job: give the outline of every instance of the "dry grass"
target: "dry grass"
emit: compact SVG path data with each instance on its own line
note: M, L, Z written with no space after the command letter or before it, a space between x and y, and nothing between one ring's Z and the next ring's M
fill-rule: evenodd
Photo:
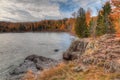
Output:
M37 79L34 73L30 70L25 74L25 75L22 80L36 80Z
M120 77L120 74L114 73L105 73L103 69L101 68L91 66L93 67L89 67L91 68L87 71L85 72L75 72L73 69L73 67L77 64L75 64L72 62L68 63L70 64L65 64L63 63L59 64L59 66L46 70L45 70L38 76L37 76L30 71L25 75L24 80L109 80L113 79L117 77Z
M69 76L74 77L70 74L72 74L72 67L76 65L74 64L71 62L71 63L67 65L64 63L59 64L58 66L48 70L44 70L41 74L39 78L41 80L65 80L65 78ZM69 80L71 80L70 78Z

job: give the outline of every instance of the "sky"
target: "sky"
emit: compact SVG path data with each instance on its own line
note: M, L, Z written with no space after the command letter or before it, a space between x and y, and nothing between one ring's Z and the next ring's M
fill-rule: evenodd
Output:
M17 22L31 22L43 20L48 19L59 19L68 18L72 16L70 15L74 12L77 12L80 7L83 7L86 11L89 7L92 11L92 16L98 15L97 14L97 10L95 9L101 9L102 5L108 0L0 0L0 21L4 21Z

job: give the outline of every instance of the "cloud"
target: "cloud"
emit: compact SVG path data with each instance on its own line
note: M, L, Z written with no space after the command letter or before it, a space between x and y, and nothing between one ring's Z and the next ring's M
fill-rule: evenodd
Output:
M89 7L92 11L92 16L96 16L98 12L98 10L100 10L105 2L110 1L108 0L72 0L77 4L75 5L79 5L79 7L83 7L86 11Z
M25 21L36 21L46 18L46 16L52 16L53 19L57 17L58 18L62 17L61 16L61 12L59 10L59 6L56 4L52 4L48 1L50 0L0 0L0 20L2 21L4 17L4 21L5 20L10 21L15 21L15 20L24 22ZM5 17L8 17L7 20ZM62 1L64 0L60 0Z
M90 7L94 10L94 8L95 6L100 7L100 1L102 0L0 0L0 21L7 21L20 22L37 21L45 19L60 19L66 17L70 17L73 12L78 10L80 6L86 8L86 10L89 6ZM107 0L103 0L105 1Z

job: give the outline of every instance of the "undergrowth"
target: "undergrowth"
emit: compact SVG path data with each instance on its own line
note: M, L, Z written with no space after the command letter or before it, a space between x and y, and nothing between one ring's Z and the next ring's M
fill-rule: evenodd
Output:
M32 72L33 71L28 71L26 75L24 76L23 80L112 80L118 77L120 77L120 74L118 73L105 73L103 68L91 66L88 71L82 72L77 72L73 70L75 69L73 69L77 64L73 62L71 62L67 64L63 63L62 63L57 66L50 69L47 69L43 71L39 74L37 74L37 75Z

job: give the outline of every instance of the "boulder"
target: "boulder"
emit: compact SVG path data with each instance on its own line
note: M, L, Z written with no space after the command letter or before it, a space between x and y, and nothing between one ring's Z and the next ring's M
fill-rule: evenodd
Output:
M78 52L69 52L71 53L67 52L63 54L63 59L66 60L72 60L77 59L80 53Z
M60 49L55 49L54 52L58 52L59 50Z
M18 75L24 73L25 73L29 70L31 70L35 72L36 70L37 72L36 64L35 63L31 61L26 60L18 66L16 67L11 71L10 70L10 75Z
M26 57L23 63L22 63L18 66L14 67L9 73L9 79L7 80L19 80L20 78L18 77L24 74L28 71L31 70L35 73L38 73L36 72L40 71L44 69L47 69L57 65L58 63L59 62L53 59L48 58L41 56L35 55L31 55L27 57Z
M72 60L76 59L85 52L87 44L88 44L88 41L82 40L77 40L75 41L74 41L66 52L64 52L63 57L64 60Z

